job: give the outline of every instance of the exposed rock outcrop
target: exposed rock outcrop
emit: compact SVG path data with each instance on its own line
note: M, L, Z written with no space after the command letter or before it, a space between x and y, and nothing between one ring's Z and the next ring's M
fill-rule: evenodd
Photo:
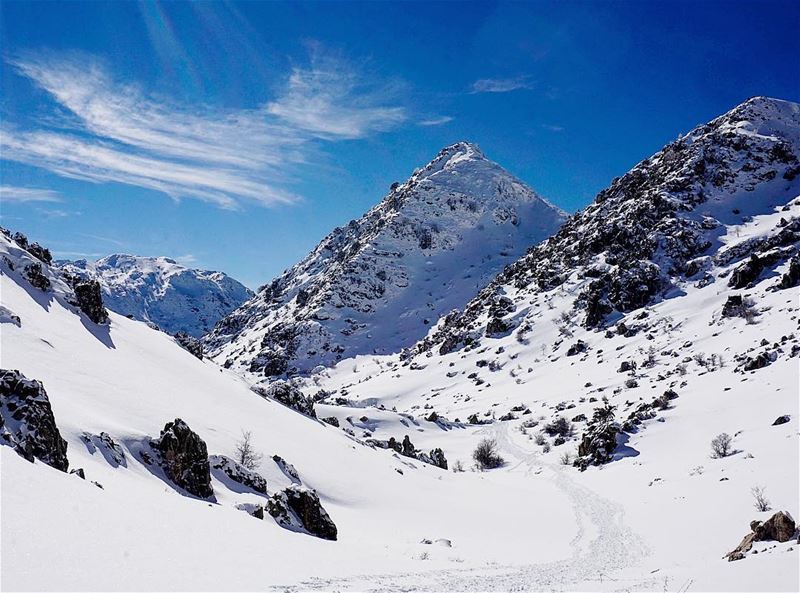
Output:
M267 502L266 509L279 525L294 531L302 531L320 538L330 540L337 540L337 528L321 504L318 496L315 491L299 485L293 485L272 495Z
M267 482L262 476L255 472L248 469L234 460L222 455L211 455L208 459L212 471L219 471L230 479L259 493L263 494L267 494Z
M756 521L751 521L751 533L747 534L738 546L725 556L729 561L734 561L743 559L747 552L751 551L754 542L767 541L771 541L786 542L796 536L797 527L794 520L788 512L780 511L773 514L766 522Z
M67 442L62 438L56 423L47 393L39 381L28 379L20 371L0 369L0 439L15 449L17 453L32 462L37 459L55 468L66 472L70 466L67 457Z
M213 495L208 454L205 442L182 420L178 418L171 422L167 423L161 433L159 439L151 441L151 447L160 454L162 468L169 479L178 486L193 495L202 498L207 498Z
M180 331L174 335L175 340L181 347L200 360L203 360L204 350L202 342L198 339L191 336L184 331Z
M253 390L263 397L268 397L305 415L316 418L316 413L314 409L314 399L304 395L300 389L292 383L287 381L275 381L265 388L261 386L254 386Z

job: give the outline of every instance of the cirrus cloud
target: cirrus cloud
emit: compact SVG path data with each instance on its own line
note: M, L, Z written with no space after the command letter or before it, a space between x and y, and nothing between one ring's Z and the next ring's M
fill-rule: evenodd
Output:
M27 54L9 60L19 74L47 93L57 108L34 129L24 129L5 121L0 128L0 145L3 159L40 167L62 176L97 183L116 182L162 192L176 199L190 198L210 202L224 208L239 208L243 202L268 206L295 202L301 198L290 190L292 174L318 150L319 143L355 139L391 129L406 119L404 108L388 103L389 98L379 91L379 86L346 61L326 56L316 51L308 68L295 67L275 99L253 109L224 109L201 105L182 105L167 98L152 96L137 85L115 79L98 59L84 55ZM24 195L17 190L10 199L22 200ZM46 201L49 194L39 193L39 201Z

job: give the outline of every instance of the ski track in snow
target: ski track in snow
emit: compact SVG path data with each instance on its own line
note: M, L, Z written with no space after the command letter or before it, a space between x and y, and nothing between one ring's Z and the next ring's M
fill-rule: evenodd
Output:
M487 566L464 569L436 570L399 574L362 575L333 579L311 579L296 586L278 588L285 591L326 590L352 590L382 592L395 591L439 591L443 590L482 591L498 590L511 591L545 590L552 591L565 591L574 589L575 585L591 583L593 589L614 591L635 589L648 590L656 586L653 577L643 575L639 578L627 579L613 578L615 573L638 564L650 553L643 540L624 524L624 512L621 506L576 483L561 466L540 463L538 453L527 451L513 442L506 423L494 423L481 432L496 440L500 452L517 460L507 471L515 471L522 468L531 479L549 479L571 501L579 531L571 543L574 552L571 558L554 562L519 566Z

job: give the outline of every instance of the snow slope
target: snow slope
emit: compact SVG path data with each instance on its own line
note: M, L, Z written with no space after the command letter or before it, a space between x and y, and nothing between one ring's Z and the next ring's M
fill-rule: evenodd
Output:
M219 323L206 340L211 355L228 367L268 376L310 372L317 365L328 366L355 354L396 352L422 338L441 315L463 305L507 264L516 260L528 247L555 232L565 215L495 163L488 160L474 144L463 142L444 148L430 164L416 171L406 183L394 185L390 193L363 217L333 231L305 259L260 290L259 294Z
M57 267L69 273L98 280L102 288L106 307L118 313L139 320L152 322L171 335L183 330L191 336L199 337L211 330L217 321L249 299L254 294L248 288L221 272L201 270L187 268L166 257L144 257L121 254L113 254L93 262L84 260L56 262Z
M403 356L361 356L314 375L306 383L309 394L323 389L330 405L318 404L318 413L355 418L376 416L383 421L351 424L357 435L366 428L378 440L398 432L387 409L418 417L436 414L442 422L486 422L469 426L469 437L451 438L441 445L447 458L464 460L480 434L494 438L510 464L503 471L561 483L567 477L600 512L591 522L601 530L592 543L594 554L628 561L624 569L608 561L584 574L577 566L563 569L560 582L541 580L541 566L476 577L467 589L547 588L629 590L773 591L798 589L798 542L758 544L759 554L731 564L722 558L749 530L749 521L772 515L753 509L752 487L764 487L773 509L798 514L800 471L798 417L799 356L797 271L800 242L800 167L800 105L757 97L664 149L602 192L594 204L571 218L559 232L505 271L459 314L443 319L427 338ZM618 437L612 462L579 472L572 464L588 421L606 397L620 424L632 421ZM722 432L732 435L735 454L721 459L711 459L710 441ZM546 426L562 417L573 430L563 440L545 433ZM731 297L742 297L743 307L730 317L722 314ZM615 510L624 515L623 525L598 520ZM650 402L671 390L677 397L662 406ZM397 588L415 587L413 579L392 581ZM591 572L605 582L580 581ZM790 422L773 426L774 420L787 414ZM656 270L638 278L636 270Z
M0 341L2 365L44 382L71 466L85 469L86 480L22 459L10 447L0 446L1 588L15 590L304 590L798 591L798 543L759 542L742 561L723 560L749 530L750 521L771 516L753 509L751 487L764 486L772 507L800 518L800 441L798 288L785 281L797 259L800 196L787 152L771 148L785 141L789 155L800 153L794 134L796 105L759 100L726 117L718 148L709 137L696 144L719 155L713 171L732 170L736 176L714 194L701 172L687 178L688 187L704 186L706 199L686 208L646 211L664 189L660 164L646 171L647 182L633 185L623 177L609 209L594 204L567 227L572 237L590 239L604 216L638 239L620 242L621 232L593 252L580 254L566 250L567 234L554 239L565 257L587 258L557 272L559 283L534 284L540 264L567 264L555 250L535 249L466 307L475 314L442 320L423 343L403 354L362 354L298 381L316 399L316 421L252 392L243 376L192 356L165 334L113 313L108 326L95 326L65 300L36 290L0 257ZM339 531L338 542L325 541L280 528L269 516L259 521L236 506L263 500L213 476L214 500L190 498L150 470L137 455L145 441L178 415L207 442L209 453L231 455L242 430L251 430L270 493L289 484L270 456L277 453L296 467L303 482L316 490ZM580 470L570 464L587 421L606 396L621 423L637 412L642 419L620 434L612 462ZM662 282L641 286L642 304L618 298L614 272L637 260L652 261ZM452 470L446 471L373 444L407 436L423 453L441 447ZM81 434L108 432L126 451L126 465L117 467L85 446ZM494 439L506 464L491 471L473 471L471 453L483 438ZM582 291L602 277L609 282L597 293L610 304L596 324L587 323ZM683 246L709 241L703 252L664 257L640 237L677 238ZM709 441L724 431L733 436L733 455L712 459ZM558 417L574 425L562 444L543 430ZM0 252L14 262L29 256L0 236ZM743 296L743 308L723 317L730 296ZM676 395L662 406L641 408L669 390ZM493 318L512 328L486 334ZM441 330L459 338L442 350ZM751 136L753 143L736 149L738 134ZM756 254L762 268L742 271ZM705 220L697 208L707 208L719 224ZM766 120L777 112L781 121L770 131Z
M533 548L545 562L568 557L577 526L569 500L559 500L554 484L488 480L480 474L456 474L362 444L345 433L253 393L241 379L208 361L202 362L177 346L170 336L112 312L109 326L95 326L51 293L39 293L2 262L0 284L3 306L21 321L2 324L2 367L16 369L45 384L60 432L67 441L70 468L84 468L86 480L22 459L9 447L1 446L2 586L3 590L257 590L319 578L374 572L410 573L422 569L528 562L530 550L516 545L538 529L547 528L553 535ZM260 521L235 507L264 500L254 493L237 493L214 477L215 502L199 500L185 495L148 469L135 452L173 418L180 417L205 440L210 454L232 454L242 430L252 430L255 447L266 454L259 470L267 478L269 493L289 484L269 456L277 453L296 467L304 484L316 489L339 530L339 541L329 542L282 529L269 517ZM80 437L86 433L112 435L126 454L125 466L110 464L98 450L92 453ZM2 237L0 254L15 262L22 256L14 243ZM547 512L522 512L530 499L553 499ZM451 539L452 545L418 543L424 539ZM500 543L487 551L484 536Z

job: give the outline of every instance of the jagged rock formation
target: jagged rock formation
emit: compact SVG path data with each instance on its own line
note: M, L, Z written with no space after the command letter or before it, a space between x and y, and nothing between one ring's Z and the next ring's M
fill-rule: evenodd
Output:
M752 521L750 525L752 532L745 536L737 548L725 555L729 562L744 559L747 552L751 550L754 542L765 541L773 541L784 542L788 541L794 537L796 533L796 525L794 520L788 512L780 511L773 514L766 522L756 521Z
M2 259L6 272L10 274L19 273L20 277L34 288L50 294L64 303L81 311L88 319L97 324L104 324L108 322L108 314L105 308L99 284L93 280L89 280L51 266L52 260L49 250L36 243L31 243L23 233L12 233L6 229L0 228L5 254Z
M203 498L207 498L213 495L210 474L210 467L206 444L196 433L192 431L184 421L178 418L166 424L158 439L151 441L152 448L159 453L162 468L169 479L190 494Z
M283 527L296 531L302 531L323 539L332 540L337 540L337 528L321 504L316 492L303 486L294 484L277 493L273 494L267 502L266 511Z
M444 313L461 306L505 266L524 253L526 248L556 231L565 215L499 166L485 158L475 145L464 142L444 148L431 163L416 171L406 183L394 185L387 196L361 218L333 231L302 261L259 290L258 295L217 324L205 340L211 355L221 364L270 377L306 373L321 365L329 366L355 354L396 352L420 339Z
M212 471L219 471L230 479L255 491L262 494L267 494L267 482L262 476L255 472L248 469L234 460L222 455L213 455L209 457L209 463Z
M519 330L521 339L531 326L523 313L534 295L565 287L572 298L574 313L585 327L594 328L650 303L683 282L708 283L714 280L705 273L712 266L744 261L731 275L727 283L734 288L749 286L798 252L800 220L779 222L769 236L730 245L720 243L726 224L741 224L746 217L767 212L797 197L800 186L800 105L785 101L758 97L749 100L719 118L698 127L641 163L600 192L591 205L571 217L553 237L531 249L529 253L506 269L461 311L448 315L430 335L415 347L411 355L433 350L443 354L478 343L483 337ZM793 276L789 272L784 286L793 285Z
M26 378L23 374L15 370L0 369L0 440L13 447L16 452L31 462L36 459L64 472L68 471L69 463L67 457L67 442L62 438L56 423L46 391L40 382Z
M204 350L202 342L198 339L191 336L185 332L181 331L175 334L175 341L184 349L200 360L203 360Z
M171 334L183 331L196 339L211 330L218 321L252 296L252 291L222 272L189 269L168 258L162 257L155 258L118 254L113 254L92 263L85 260L56 262L56 266L65 273L82 280L93 280L99 282L106 306L113 311L140 320L154 323L163 330Z
M100 432L99 435L88 433L82 433L81 439L91 454L94 454L97 450L101 453L108 463L114 467L127 467L127 461L125 453L121 446L106 432Z
M290 382L278 380L266 385L267 386L256 385L251 388L262 397L268 397L309 417L316 418L313 399L307 396L295 385Z

